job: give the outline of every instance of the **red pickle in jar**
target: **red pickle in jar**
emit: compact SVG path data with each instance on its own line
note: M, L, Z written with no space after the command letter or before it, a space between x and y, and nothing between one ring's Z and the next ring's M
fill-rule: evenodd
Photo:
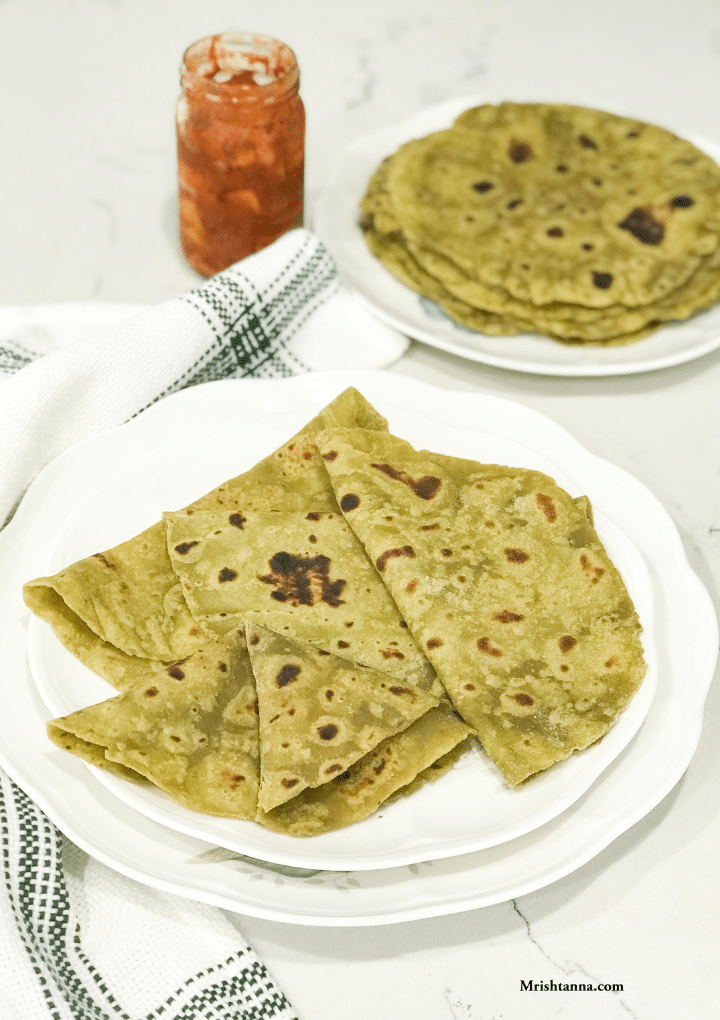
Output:
M302 225L304 202L304 153L305 113L299 94L299 67L290 47L266 36L244 33L225 33L199 40L185 51L181 73L182 94L177 105L177 126L180 232L182 249L190 265L201 274L209 277L272 243L285 232Z

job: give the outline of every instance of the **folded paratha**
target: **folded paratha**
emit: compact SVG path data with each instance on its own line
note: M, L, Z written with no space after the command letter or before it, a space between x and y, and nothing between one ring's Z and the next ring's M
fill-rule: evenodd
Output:
M489 465L414 449L401 439L360 429L329 429L317 438L343 512L365 547L422 649L429 657L460 715L477 733L486 751L511 786L596 741L612 726L646 674L640 623L621 576L597 537L587 499L573 499L550 478L536 471Z
M244 628L236 629L168 668L164 677L153 677L133 690L51 721L47 733L56 746L123 779L157 786L183 807L210 815L257 821L274 831L294 836L311 836L338 829L367 817L394 795L413 791L446 773L467 749L470 731L445 701L439 708L435 696L374 670L364 668L252 625L247 631L254 654L251 662Z
M257 692L260 732L261 778L258 806L266 812L291 799L308 787L316 788L335 779L389 737L399 733L439 703L439 699L413 685L399 682L389 674L357 664L251 623L247 628L247 639Z
M399 734L389 737L331 782L305 790L297 796L268 812L259 811L256 820L270 830L298 837L310 837L339 829L364 819L393 799L415 792L418 788L443 776L469 748L474 739L469 728L445 702L428 711Z
M130 690L152 673L162 676L164 665L193 653L217 636L217 630L192 616L168 554L165 521L159 521L141 534L113 548L78 561L50 577L39 577L23 585L23 598L31 611L51 625L59 639L77 658L119 690ZM320 429L335 424L387 429L386 421L353 387L344 391L287 443L246 472L234 478L197 500L187 511L216 513L226 519L238 508L333 511L338 509L327 476L312 439Z
M155 676L135 689L48 723L49 737L58 747L126 779L145 778L186 808L208 814L243 819L254 819L257 808L259 776L258 718L255 686L243 628L235 630L168 668L163 678Z

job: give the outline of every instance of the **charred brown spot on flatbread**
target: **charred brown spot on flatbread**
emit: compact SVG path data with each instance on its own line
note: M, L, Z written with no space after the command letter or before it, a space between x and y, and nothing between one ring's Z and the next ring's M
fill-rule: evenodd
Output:
M594 271L592 274L593 285L599 289L607 289L613 284L613 277L610 272Z
M193 548L199 545L199 541L190 541L188 542L180 543L175 546L175 551L180 555L185 555Z
M481 652L492 657L501 657L503 654L502 650L492 645L490 641L486 636L477 640L476 645Z
M520 622L524 619L524 615L506 609L494 614L494 619L502 623Z
M514 700L519 704L528 707L532 706L534 704L534 700L531 696L523 692L519 692L513 695Z
M334 608L345 604L340 596L347 583L344 579L330 580L331 559L322 553L314 557L296 555L283 551L275 554L269 562L271 572L260 577L261 581L274 587L271 597L278 602L287 602L294 606L302 605L311 606L321 601Z
M360 504L360 498L355 494L349 493L342 496L339 504L343 512L349 512L355 510Z
M240 783L245 781L246 779L245 775L229 769L224 769L221 774L221 777L225 784L231 788L235 787Z
M507 547L504 551L506 559L510 562L515 563L525 563L530 559L530 555L523 550L511 547Z
M399 548L390 549L383 552L376 561L376 566L379 572L384 572L388 561L393 558L404 557L415 558L415 550L411 545L406 545Z
M276 686L282 688L297 680L301 670L300 666L293 664L286 664L281 669L276 678Z
M232 526L242 529L247 520L240 512L235 512L229 515L229 522Z
M415 692L411 687L394 685L388 688L390 693L396 696L409 696L410 698L414 698Z
M508 155L513 162L518 164L523 163L530 159L533 155L533 151L532 147L528 142L520 140L512 140L508 148Z
M605 569L597 565L593 564L587 555L582 554L580 558L580 563L584 572L590 576L591 583L596 584L598 583L605 573Z
M623 221L618 224L619 228L628 232L641 243L647 245L660 245L665 235L665 226L654 214L652 209L645 207L635 207Z
M333 740L337 737L339 730L338 726L333 723L330 723L319 726L317 730L318 734L322 740L328 741Z
M570 635L564 635L559 638L558 645L561 651L565 654L569 652L577 643L577 639Z
M536 501L549 523L554 523L557 519L557 510L551 497L542 493L538 493L536 496Z
M112 563L103 553L95 553L92 558L99 560L105 566L110 569L117 570L116 564Z
M434 498L440 490L442 483L441 479L435 476L427 475L415 479L406 472L398 469L387 463L372 463L371 466L391 478L404 484L420 498L424 500L429 500Z

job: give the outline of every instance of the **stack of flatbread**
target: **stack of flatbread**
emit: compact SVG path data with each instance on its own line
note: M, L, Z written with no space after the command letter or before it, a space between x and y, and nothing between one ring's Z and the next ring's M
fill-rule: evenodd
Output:
M663 323L683 320L720 299L720 167L693 144L660 127L593 109L568 105L506 102L468 109L449 128L409 141L382 162L370 180L361 203L361 223L369 249L403 283L436 302L456 323L493 337L538 332L568 343L623 344L642 338Z
M477 740L511 787L594 742L610 728L639 685L645 672L638 619L624 585L596 535L587 499L574 500L545 475L421 452L388 433L387 424L356 390L349 388L279 450L181 511L169 512L142 535L24 585L25 602L81 661L117 689L117 696L50 722L48 733L54 744L126 779L152 783L188 809L257 822L280 833L311 837L359 821L390 800L443 775Z

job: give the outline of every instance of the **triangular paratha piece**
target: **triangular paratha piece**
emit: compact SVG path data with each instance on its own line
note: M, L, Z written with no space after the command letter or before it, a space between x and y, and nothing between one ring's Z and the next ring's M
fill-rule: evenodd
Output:
M593 527L587 501L573 499L548 476L534 471L489 465L414 449L393 435L338 428L317 437L342 510L363 544L423 651L428 655L459 713L478 733L484 748L511 786L594 742L610 728L640 684L646 671L638 617L618 570L612 564Z
M257 691L259 716L261 773L259 808L266 813L310 787L315 788L332 781L389 737L397 734L438 704L439 699L411 684L401 683L388 673L362 666L308 644L253 624L247 624L247 640Z
M388 738L335 779L316 788L307 788L297 796L268 812L258 811L257 821L273 831L297 837L311 837L342 828L365 819L389 802L441 777L462 757L474 739L468 726L461 721L448 703L444 702L428 711L403 731Z
M256 815L259 780L258 722L255 688L244 632L241 628L213 642L184 660L170 665L161 679L156 676L130 691L48 723L49 738L58 746L93 764L126 778L144 777L186 808L214 815L252 820Z

